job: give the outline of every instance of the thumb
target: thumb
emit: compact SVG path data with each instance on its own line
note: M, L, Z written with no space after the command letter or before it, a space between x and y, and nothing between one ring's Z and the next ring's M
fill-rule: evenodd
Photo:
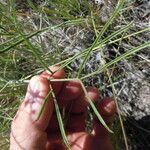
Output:
M45 149L45 147L47 136L45 132L45 131L47 127L53 111L53 105L52 100L49 93L50 93L49 81L47 79L40 76L34 76L30 81L28 86L27 91L25 98L25 99L21 105L12 123L11 130L11 137L10 144L11 144L10 148L11 150L30 149L30 150L37 149ZM41 111L42 108L42 113ZM40 116L39 118L37 117Z

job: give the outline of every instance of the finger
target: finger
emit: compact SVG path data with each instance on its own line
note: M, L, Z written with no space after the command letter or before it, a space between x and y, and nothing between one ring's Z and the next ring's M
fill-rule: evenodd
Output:
M96 149L92 147L93 140L93 136L84 132L75 132L77 133L72 133L68 135L68 140L72 148L72 150L93 150L91 149L95 150Z
M58 100L58 104L59 102L60 106L65 106L71 103L72 101L73 100L74 100L82 94L83 92L81 85L79 81L66 81L63 85L63 87L57 98Z
M73 117L72 116L68 123L70 125L72 125L68 127L72 130L66 130L70 132L68 135L68 139L70 144L71 144L72 150L84 150L82 149L88 150L95 149L93 150L106 149L113 150L113 148L108 135L106 130L101 126L99 126L98 121L96 123L98 124L94 124L96 128L95 127L96 134L90 134L90 135L84 132L77 131L76 128L83 128L80 126L85 125L83 120L84 120L84 116L82 120L81 118L80 120L80 116L81 115L77 115ZM60 135L59 136L57 135L56 137L56 132L54 135L50 134L49 141L47 145L47 150L50 149L58 149L56 150L62 149L66 150L65 146L61 143L63 143L63 141ZM116 111L111 111L115 108L109 106L110 110L106 109L102 107L105 111L104 114L107 114L109 116L113 116L112 113L108 113L110 112L114 112ZM110 101L111 103L112 99L107 100L105 99L107 98L103 99L107 101L107 104L105 104L106 107L108 103L110 106ZM102 103L100 103L99 105L101 108ZM82 115L81 117L82 118Z
M86 121L86 117L85 112L88 105L89 107L89 103L84 93L82 93L82 96L80 96L69 105L66 111L66 114L71 114L66 116L67 123L66 121L67 131L74 132L85 131L86 124L85 119ZM87 90L89 96L93 102L95 102L99 99L100 95L97 89L98 88L88 87Z
M74 133L68 133L67 137L72 150L114 150L114 149L109 138L98 138L90 134L88 134L84 132L76 132ZM54 135L50 137L48 137L48 141L47 143L46 150L54 149L59 150L67 150L67 148L63 143L63 141L60 135L59 136L55 134L56 135Z
M105 97L98 105L97 107L99 111L100 114L104 116L112 116L116 111L116 106L115 102L112 98L108 97Z
M67 127L68 131L73 132L85 131L86 123L86 116L85 111L86 113L87 106L89 106L89 103L87 99L85 94L83 93L80 99L80 97L79 97L76 99L74 103L71 104L73 104L70 109L71 109L69 119L68 117ZM95 102L99 99L100 95L98 90L96 89L98 88L88 87L87 88L87 92L90 98L93 102Z
M73 103L71 107L71 112L77 114L79 114L85 112L87 108L89 105L89 103L85 94L83 92L82 96L78 97ZM88 95L93 102L95 103L100 97L100 93L97 88L93 87L87 87L87 90L86 88Z
M97 108L99 112L102 116L104 120L109 127L111 127L112 123L113 122L116 110L116 108L115 101L112 99L108 97L105 98L98 104ZM93 134L94 134L98 137L106 137L110 134L108 132L105 128L99 121L97 117L95 117L94 120L93 127L94 125Z
M49 124L46 130L47 134L50 135L53 133L57 133L59 130L59 125L56 113L53 113L53 114L49 122Z
M102 116L106 123L109 125L112 123L114 116L115 110L116 112L116 107L114 101L110 98L105 98L98 104L97 108L98 106L98 111L101 112L102 110L103 114L102 112L103 115ZM72 114L71 112L69 119L68 117L67 127L68 131L75 132L84 131L86 126L86 121L85 123L86 118L85 113L80 112L82 113L78 114L74 113ZM95 94L95 90L96 92L97 90L90 88L88 88L90 92L93 94L89 95L91 94L88 95L92 97L91 98L94 102L94 97L96 102L97 99L98 101L98 97L97 93L98 95L97 91ZM94 122L97 122L94 124L98 125L100 124L98 118L97 120L96 116ZM94 93L93 93L90 91L94 91Z
M68 118L66 118L66 128L68 132L78 132L85 131L86 123L86 115L84 114L77 115L75 114L70 114L72 115Z
M75 132L77 133L72 133L68 135L68 139L71 145L72 149L73 150L114 150L111 143L110 139L106 138L101 139L94 136L90 134L88 134L84 132Z
M35 122L35 124L39 126L42 130L45 130L47 126L53 111L53 103L50 96L49 92L50 92L49 84L48 80L40 76L34 76L30 81L28 86L27 91L25 98L25 99L22 104L17 114L17 118L18 120L25 119L31 119L26 121L30 121L31 123ZM37 120L36 120L42 108L45 101L45 100L47 101L44 106L44 108L40 118ZM26 117L23 116L25 115Z
M53 79L63 79L65 77L65 73L64 69L62 69L58 70L60 66L50 66L49 68L52 72L56 72L53 74L47 70L48 71L44 71L41 75L43 77L48 79L52 78ZM60 91L63 85L63 82L59 81L60 82L51 82L51 85L53 89L55 94L57 95Z
M91 150L90 147L92 139L90 135L89 135L84 132L77 132L75 133L68 133L68 136L67 137L72 150ZM67 150L67 147L63 144L63 140L60 135L52 134L54 135L52 135L48 137L48 141L46 146L46 150L54 149L59 150Z
M57 97L56 97L60 107L61 107L65 106L75 98L80 95L81 91L82 92L80 83L77 81L68 81L70 82L65 82L61 91ZM48 135L49 134L53 132L57 132L59 129L58 120L56 116L56 112L54 112L50 121L49 120L49 124L46 131L47 131Z
M47 128L48 124L49 121L53 111L53 104L50 96L48 96L49 90L50 92L48 80L40 76L34 76L30 81L28 86L27 91L25 98L25 99L21 105L12 123L11 132L11 140L13 144L11 145L18 145L21 143L22 146L23 144L23 147L30 147L29 149L37 144L37 145L42 143L40 141L38 144L36 142L40 140L41 141L43 141L42 144L44 144L44 143L43 139L45 138L46 139L45 129ZM42 113L38 120L37 119L38 116L44 103L45 103Z
M82 114L78 115L72 114L70 117L70 114L67 118L67 115L64 121L64 125L67 131L70 132L74 132L85 131L86 124L85 119L86 118L85 114ZM57 117L55 113L54 113L51 118L49 124L49 125L46 130L46 131L48 134L48 135L59 132L59 125Z

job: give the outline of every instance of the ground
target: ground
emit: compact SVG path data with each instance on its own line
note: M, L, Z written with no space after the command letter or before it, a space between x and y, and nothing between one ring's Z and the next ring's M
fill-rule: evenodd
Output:
M43 70L43 66L37 55L31 51L35 47L42 59L49 65L55 64L74 56L76 54L91 46L97 36L112 14L117 1L101 0L90 1L84 0L85 2L78 1L78 4L71 3L69 7L63 3L60 5L55 5L58 3L47 3L50 2L45 0L35 1L27 4L23 1L16 0L15 9L17 9L17 13L13 13L13 7L11 1L1 1L6 7L0 7L2 14L0 28L2 32L0 40L2 44L0 44L0 50L3 50L12 45L21 39L18 35L20 35L20 30L16 23L20 24L20 27L26 35L35 31L40 30L46 27L57 25L69 20L86 19L85 23L74 22L70 22L74 25L68 25L46 31L31 38L28 43L22 43L11 48L11 50L6 53L0 53L0 66L1 70L0 81L1 86L0 93L0 109L1 113L0 117L2 120L0 126L0 140L1 138L0 147L8 146L8 139L10 122L14 113L18 107L18 103L22 100L24 91L31 76L37 74ZM150 121L150 50L148 46L138 52L128 57L124 57L120 60L96 75L84 80L84 84L95 86L101 90L102 96L115 96L119 105L120 111L124 122L129 149L138 150L148 150L150 147L150 128L148 125ZM111 39L102 47L96 49L91 55L82 73L82 77L93 72L98 68L108 63L112 60L122 55L131 49L149 41L150 13L150 2L146 0L141 1L137 0L126 0L124 7L117 19L113 21L112 25L106 30L102 38L103 39L121 28L131 24L122 34ZM80 63L82 63L83 57L80 57L69 64L66 68L69 77L76 77ZM116 133L113 137L116 149L126 149L119 143L124 142L120 129L117 137L117 130L114 126ZM81 6L74 10L74 6L79 6ZM4 29L10 32L7 35ZM111 42L118 39L119 42ZM19 22L14 22L16 18ZM12 15L16 14L17 18ZM12 41L8 41L9 37ZM115 125L119 126L117 122ZM137 35L132 36L134 33ZM66 13L66 7L68 11Z

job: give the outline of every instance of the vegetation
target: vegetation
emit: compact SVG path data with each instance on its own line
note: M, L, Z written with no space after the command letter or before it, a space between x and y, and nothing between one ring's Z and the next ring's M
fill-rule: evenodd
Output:
M113 131L115 132L112 136L116 149L123 149L123 145L119 144L125 142L126 149L128 149L127 138L125 134L123 122L120 109L121 106L118 103L118 89L116 89L115 83L129 76L124 68L124 62L132 61L134 58L136 53L140 54L150 47L150 41L144 40L139 42L133 42L134 37L138 37L144 33L149 31L150 27L139 27L133 20L132 22L124 15L131 13L131 7L132 2L128 2L124 0L120 0L115 4L111 4L113 9L109 11L107 4L97 6L87 0L82 1L78 0L70 1L72 0L45 0L37 2L29 0L26 2L21 2L18 0L8 0L6 4L4 1L0 2L0 74L0 149L8 149L9 143L9 139L10 123L19 105L23 99L27 84L30 78L34 75L38 74L44 70L48 69L48 66L55 64L59 64L61 68L65 68L67 72L66 80L72 80L75 78L79 80L86 85L93 85L102 90L104 96L106 95L113 96L116 101L118 112L119 123L116 121ZM65 131L63 127L62 119L58 110L58 117L64 141L67 145L67 140L65 136ZM93 103L90 103L92 108L99 118L105 127L109 130L98 113ZM102 8L105 8L107 16L103 16ZM84 90L83 83L82 86ZM55 106L57 107L57 102Z

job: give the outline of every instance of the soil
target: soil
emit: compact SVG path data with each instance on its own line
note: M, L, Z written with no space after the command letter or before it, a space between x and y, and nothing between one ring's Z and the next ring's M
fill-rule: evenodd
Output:
M113 82L116 89L117 96L121 111L125 121L125 126L131 150L150 150L150 49L147 48L127 60L124 60L116 65L116 69L112 74L117 77ZM46 51L50 49L53 53L56 48L54 45L58 38L60 42L56 45L61 49L63 49L62 55L67 57L73 55L78 52L88 47L93 41L95 36L93 32L87 29L83 29L79 27L70 27L66 29L58 29L50 33L45 33L42 38L44 49ZM131 10L127 13L122 15L127 22L133 21L136 26L135 28L130 30L129 33L143 29L150 26L150 0L144 0L142 1L138 0L125 0L131 2L129 7L132 7L132 12ZM149 33L142 33L141 35L131 38L129 42L123 42L119 49L119 54L116 45L107 46L103 49L105 57L113 59L117 55L120 55L133 47L138 45L144 42L149 40ZM102 96L112 96L112 92L107 80L105 78L105 74L101 74L97 76L92 78L87 81L87 84L98 87L102 92ZM116 4L116 1L111 2L110 0L94 0L89 2L97 7L101 7L100 20L104 23L107 21L112 12L111 8ZM91 73L97 68L105 62L99 52L94 52L91 57L89 61L85 70L86 73ZM69 66L75 71L78 69L79 63L83 60L78 60ZM18 1L18 8L24 11L29 10L26 6L22 4ZM35 22L33 17L27 21ZM43 1L41 1L35 1L39 3ZM122 24L118 21L119 22L118 26ZM106 61L110 61L107 58ZM50 43L47 41L51 41Z

